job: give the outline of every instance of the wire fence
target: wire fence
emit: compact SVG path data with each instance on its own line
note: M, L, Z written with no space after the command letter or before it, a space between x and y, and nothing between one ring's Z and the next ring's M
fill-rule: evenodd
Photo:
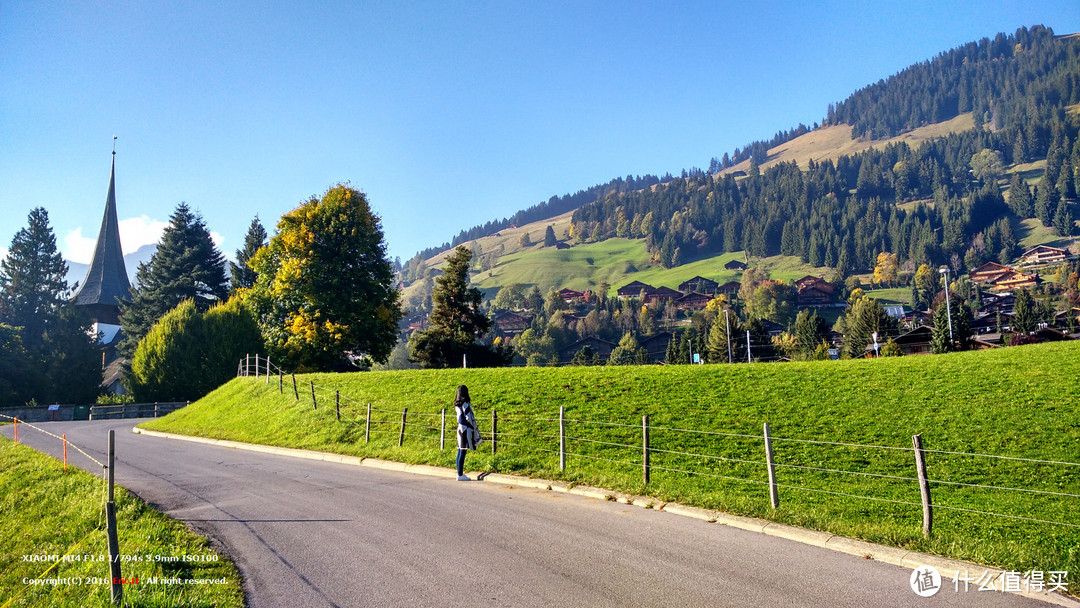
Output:
M922 447L921 435L913 435L911 446L835 441L771 435L765 423L760 434L721 429L696 429L678 425L652 424L646 415L639 421L572 418L561 408L550 416L531 412L491 412L491 421L481 421L492 455L497 453L527 463L534 470L600 469L605 476L627 480L638 474L641 487L648 487L654 472L669 480L693 480L707 488L722 482L739 494L769 498L774 509L797 493L813 500L837 499L879 504L889 517L917 518L921 510L924 535L931 536L935 512L950 512L994 518L998 520L1049 525L1061 529L1080 529L1080 462ZM241 360L237 373L268 384L276 376L281 394L291 391L297 401L310 398L313 409L333 406L338 422L364 426L363 441L403 445L405 441L446 450L447 429L446 412L390 410L359 401L308 380L306 387L264 357L257 356ZM994 483L1000 477L1024 483ZM451 435L456 431L456 420L450 419Z

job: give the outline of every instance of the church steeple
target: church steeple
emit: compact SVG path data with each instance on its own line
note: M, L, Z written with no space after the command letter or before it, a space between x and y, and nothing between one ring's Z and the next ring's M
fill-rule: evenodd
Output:
M82 307L97 323L118 325L119 303L128 300L130 293L130 286L123 257L119 234L115 194L115 137L114 148L105 210L96 244L94 256L86 276L73 298L75 305Z

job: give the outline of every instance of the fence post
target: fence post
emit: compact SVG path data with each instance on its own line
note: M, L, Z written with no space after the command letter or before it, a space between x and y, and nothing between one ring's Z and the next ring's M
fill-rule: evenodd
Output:
M440 451L443 451L445 448L445 441L446 419L446 408L441 409L441 419L440 442Z
M154 407L154 418L159 417L159 407L157 402L155 402Z
M269 381L271 368L271 363L270 358L268 355L266 358L266 385L269 385Z
M67 454L67 450L68 444L66 438L66 433L62 435L63 444L64 464L64 468L65 472L67 471L68 459Z
M122 589L117 527L115 514L114 491L115 447L115 430L109 430L108 436L107 459L107 499L106 508L108 553L109 553L111 585L111 599L114 604L122 604Z
M259 365L259 356L256 352L255 356L254 369L254 376L257 380L258 377Z
M313 381L309 381L309 382L311 393L313 404L313 409L317 409L317 404L314 386Z
M497 426L498 420L497 415L497 411L493 409L492 412L492 419L491 448L491 452L493 455L496 454L497 448Z
M340 391L336 389L335 394L335 399L336 415L337 421L340 421Z
M932 505L929 485L921 440L921 435L917 434L912 436L921 497L923 509L923 533L925 538L930 538L932 531Z
M371 403L368 403L365 421L365 443L369 443L370 435L371 409Z
M243 376L249 376L250 353L246 353L244 360Z
M280 368L279 371L279 394L283 394L283 372Z
M18 420L17 418L13 418L14 438L14 442L18 444Z
M399 448L403 445L405 434L405 428L406 424L407 412L408 408L403 408L402 414L400 431L399 438Z
M295 377L295 373L291 374L295 400L299 400L297 385L297 382Z
M644 485L648 484L650 480L650 465L649 460L650 456L649 447L649 429L648 416L646 413L642 418L643 457L643 475Z
M565 425L564 406L560 405L559 412L559 463L560 471L565 471L566 465L565 434Z
M764 424L764 440L768 473L769 491L770 501L773 509L778 508L778 491L776 483L773 450L772 452L771 441L769 430L769 425L766 421Z

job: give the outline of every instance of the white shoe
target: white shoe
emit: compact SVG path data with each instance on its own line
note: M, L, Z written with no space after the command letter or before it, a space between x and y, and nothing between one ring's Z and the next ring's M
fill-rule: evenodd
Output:
M457 477L457 481L471 481L471 480L468 476L464 475L461 475Z

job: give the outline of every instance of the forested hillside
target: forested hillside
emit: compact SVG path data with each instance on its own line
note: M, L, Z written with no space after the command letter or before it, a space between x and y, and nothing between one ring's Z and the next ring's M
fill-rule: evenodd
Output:
M1008 261L1018 252L1014 221L1034 217L1064 236L1075 232L1073 201L1080 167L1079 118L1067 108L1080 100L1080 38L1056 38L1048 28L1038 27L963 46L856 93L830 110L828 119L857 125L856 131L885 135L954 116L958 111L975 111L975 128L913 147L900 143L831 161L811 162L805 171L793 163L779 164L762 172L753 161L747 176L695 172L655 188L606 196L579 209L573 215L571 237L584 243L615 237L645 238L654 262L669 268L702 256L745 249L751 256L796 255L813 265L836 267L839 275L870 270L879 252L897 253L901 263L951 264L954 269L970 268L989 260ZM1016 164L1045 159L1045 169L1032 190Z

